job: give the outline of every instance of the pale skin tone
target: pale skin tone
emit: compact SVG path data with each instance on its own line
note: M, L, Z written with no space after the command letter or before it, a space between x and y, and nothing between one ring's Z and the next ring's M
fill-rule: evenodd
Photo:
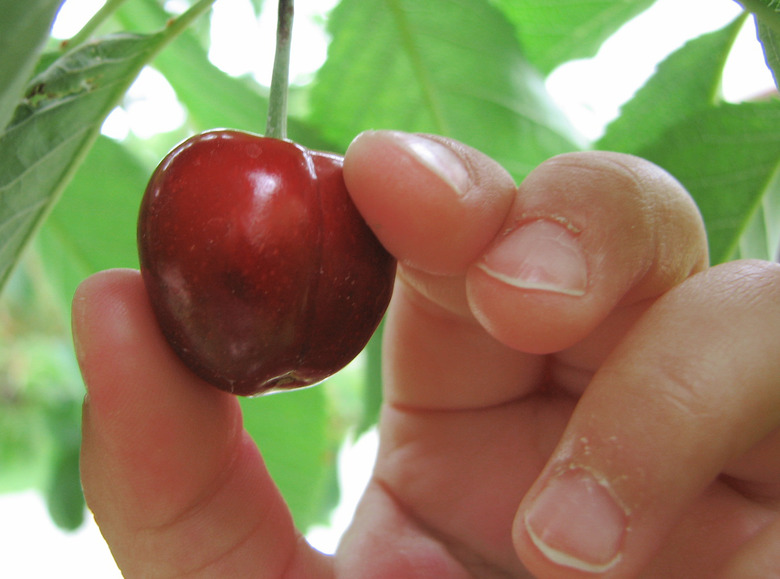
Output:
M770 263L746 260L709 268L706 241L698 211L681 186L656 166L635 157L602 153L567 154L542 164L518 187L501 167L478 152L446 139L374 131L358 137L345 156L345 179L358 208L384 244L399 260L399 273L384 335L385 401L380 421L380 451L371 482L335 557L318 554L301 539L252 439L243 431L238 401L198 380L176 358L160 335L137 271L108 271L84 281L74 300L74 337L88 392L84 409L82 476L87 502L126 577L258 577L270 579L561 578L597 577L780 578L780 267Z

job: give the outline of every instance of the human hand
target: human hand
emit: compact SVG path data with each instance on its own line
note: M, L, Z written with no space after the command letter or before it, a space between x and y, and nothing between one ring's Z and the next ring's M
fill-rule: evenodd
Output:
M780 497L780 355L780 268L764 262L737 262L707 269L706 242L696 209L677 183L656 167L632 157L599 152L559 156L536 169L518 189L504 171L482 154L445 139L379 132L359 136L345 156L345 178L355 202L386 247L399 258L399 276L385 332L385 403L380 422L380 448L374 476L335 558L313 551L298 534L254 444L242 428L237 400L200 382L174 357L158 331L137 272L107 271L84 282L74 301L74 336L89 395L85 403L82 475L86 498L122 571L129 577L412 578L585 577L766 577L780 567L778 501Z

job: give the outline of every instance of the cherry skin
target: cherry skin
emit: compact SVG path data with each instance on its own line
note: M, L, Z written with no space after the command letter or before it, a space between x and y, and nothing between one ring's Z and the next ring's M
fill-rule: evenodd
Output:
M239 395L255 395L271 390L295 388L317 383L344 367L361 351L377 327L391 297L396 264L371 231L352 203L342 179L342 158L333 154L311 151L293 143L233 130L217 130L194 136L173 149L154 171L144 195L138 221L138 243L141 271L153 310L169 344L190 369L214 386Z

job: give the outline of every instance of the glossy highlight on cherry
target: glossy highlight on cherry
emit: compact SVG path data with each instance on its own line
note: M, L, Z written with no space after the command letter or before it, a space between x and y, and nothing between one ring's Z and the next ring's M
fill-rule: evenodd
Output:
M380 244L351 201L342 178L342 157L333 154L311 151L292 142L233 130L216 130L194 136L172 150L153 173L142 201L138 224L138 242L141 270L149 297L162 331L172 348L191 370L214 386L239 395L254 395L273 390L294 388L318 383L345 366L362 350L380 322L391 297L396 261Z

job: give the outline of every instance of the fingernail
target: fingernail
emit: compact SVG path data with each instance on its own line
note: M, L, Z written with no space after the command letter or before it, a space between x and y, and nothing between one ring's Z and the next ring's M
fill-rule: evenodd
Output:
M437 141L416 134L399 132L393 132L392 134L397 143L408 152L412 154L418 161L450 185L456 194L463 195L468 189L470 182L470 177L462 159L450 149Z
M598 481L587 471L580 469L572 469L550 480L524 517L525 526L534 544L549 560L557 564L583 571L596 573L606 571L621 559L621 549L627 525L626 513L618 504L606 485Z
M478 265L484 272L498 280L518 288L542 290L575 296L584 295L588 281L587 266L583 250L577 239L571 231L561 224L546 220L539 220L526 224L510 233L485 255Z

